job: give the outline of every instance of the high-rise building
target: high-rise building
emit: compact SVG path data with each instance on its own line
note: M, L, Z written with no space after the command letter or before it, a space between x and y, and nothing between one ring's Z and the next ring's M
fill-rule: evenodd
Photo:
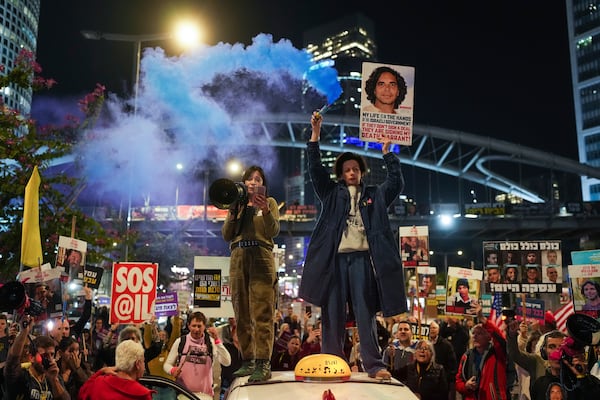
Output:
M343 17L339 19L304 32L304 46L316 62L333 63L337 71L343 92L341 98L335 103L336 105L330 112L335 114L358 115L360 107L361 71L363 61L375 61L377 54L377 48L374 38L375 30L373 21L362 14L358 13Z
M37 46L37 41L38 27L40 12L40 0L0 0L0 39L1 58L0 63L6 68L1 73L5 74L13 68L16 57L21 49L25 49L35 54ZM25 115L29 114L31 109L32 93L31 89L25 89L9 86L1 89L4 105L16 110Z
M573 88L579 158L580 162L600 168L600 2L585 0L567 0L567 13ZM581 176L582 194L584 201L600 200L600 180Z

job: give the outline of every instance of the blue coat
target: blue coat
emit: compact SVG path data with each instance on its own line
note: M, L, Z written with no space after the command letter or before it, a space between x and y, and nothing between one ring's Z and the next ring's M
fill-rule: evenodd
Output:
M404 279L398 245L390 227L387 211L388 207L402 191L404 184L399 159L391 152L383 156L388 173L386 180L378 186L361 187L362 194L359 206L365 229L370 253L376 276L378 289L378 307L386 317L396 315L407 311L407 306ZM329 293L330 282L335 279L334 270L336 255L350 208L350 197L348 189L343 180L337 181L330 179L328 169L322 165L318 142L309 142L307 148L309 171L315 192L322 205L320 216L312 234L305 261L299 296L312 304L322 306Z

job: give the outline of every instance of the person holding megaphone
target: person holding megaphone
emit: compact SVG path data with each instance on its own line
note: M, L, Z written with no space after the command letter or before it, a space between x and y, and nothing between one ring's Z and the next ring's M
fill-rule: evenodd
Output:
M274 340L274 320L277 278L272 250L274 245L273 238L277 236L280 230L278 205L275 199L267 196L265 174L260 166L251 166L243 173L242 180L248 195L243 197L243 201L237 201L230 205L228 213L222 229L222 235L225 241L230 242L231 255L230 262L230 281L232 293L232 300L237 326L237 332L243 359L242 367L233 373L234 377L249 376L249 382L265 381L271 377L270 361Z

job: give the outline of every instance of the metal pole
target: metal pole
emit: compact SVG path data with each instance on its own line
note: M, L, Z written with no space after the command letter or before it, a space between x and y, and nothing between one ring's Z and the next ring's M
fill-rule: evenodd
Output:
M175 220L178 220L178 212L179 194L179 184L177 183L175 194Z
M130 236L129 234L131 226L132 212L132 184L133 176L132 178L133 172L133 166L130 166L129 170L130 174L129 175L128 201L127 214L126 224L125 241L126 241L125 246L125 262L129 261L128 260L129 251L129 244Z
M204 216L204 227L205 229L203 239L203 246L206 250L208 252L207 240L208 234L207 205L208 182L209 180L209 171L205 169L204 174L204 183L203 194Z
M137 113L137 109L138 93L140 70L141 48L141 40L134 41L134 54L133 83L134 105L134 117ZM128 261L129 249L129 234L131 225L132 211L132 184L133 166L130 166L130 182L128 192L128 208L126 226L126 232L125 261L126 263Z
M141 40L134 41L134 69L133 82L134 86L133 90L134 98L134 116L137 115L137 107L139 86L140 74L141 50Z

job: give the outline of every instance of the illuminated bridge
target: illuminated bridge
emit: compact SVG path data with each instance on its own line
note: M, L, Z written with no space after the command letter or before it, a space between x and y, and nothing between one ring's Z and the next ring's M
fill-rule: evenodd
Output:
M418 168L453 177L455 185L461 185L461 181L518 197L528 201L523 205L509 206L498 215L481 215L476 218L465 218L465 204L473 203L458 198L453 202L460 217L453 219L453 225L441 227L440 222L440 209L434 214L424 213L420 216L392 215L391 220L393 226L429 225L431 242L450 240L472 242L474 247L481 246L481 240L499 240L556 239L578 242L581 237L593 238L600 230L600 217L582 209L581 199L575 199L573 204L556 204L541 193L523 183L520 176L534 175L540 171L549 176L553 172L567 175L569 179L579 182L580 176L600 178L600 169L588 166L567 158L497 139L435 127L415 125L413 131L413 144L396 150L400 157L408 184L411 178L407 173L407 166ZM307 114L262 114L258 116L242 116L234 120L236 124L252 125L260 134L256 141L273 146L304 149L310 130ZM352 150L370 158L381 159L381 150L358 140L358 118L327 115L322 127L321 150L339 152ZM207 223L200 219L185 221L145 221L160 231L173 231L175 222L188 238L220 238L221 219L209 217ZM309 236L315 221L310 219L283 220L281 224L282 234L297 236Z

